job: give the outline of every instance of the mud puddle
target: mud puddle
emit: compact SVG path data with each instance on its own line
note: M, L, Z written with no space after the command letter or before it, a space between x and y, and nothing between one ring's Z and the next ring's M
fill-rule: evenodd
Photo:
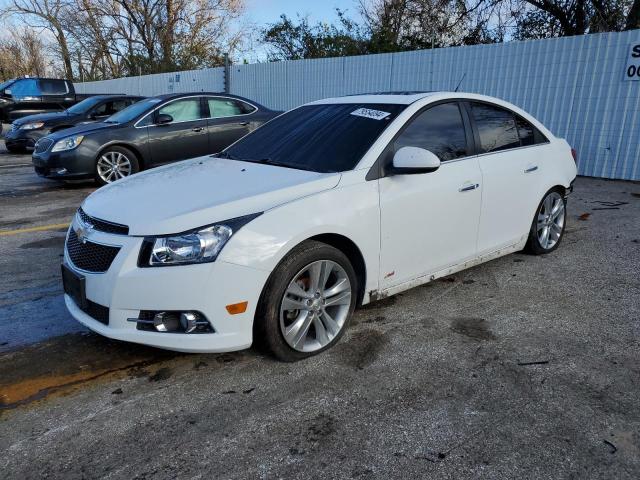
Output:
M139 376L143 373L150 374L146 369L186 355L109 340L91 333L82 333L56 337L48 341L18 350L0 354L0 415L6 411L57 395L66 395L90 383L111 380L120 376Z

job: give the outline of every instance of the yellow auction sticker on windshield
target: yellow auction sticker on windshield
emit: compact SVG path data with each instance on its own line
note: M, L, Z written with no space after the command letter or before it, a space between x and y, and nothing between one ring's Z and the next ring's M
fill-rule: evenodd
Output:
M391 113L372 109L360 108L350 113L351 115L378 120L381 120L389 116Z

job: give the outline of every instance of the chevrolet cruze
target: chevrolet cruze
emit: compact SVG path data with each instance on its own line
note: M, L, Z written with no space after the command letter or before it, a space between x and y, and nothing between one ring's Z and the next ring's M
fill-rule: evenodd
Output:
M524 111L504 101L480 95L442 92L351 96L312 102L275 118L215 156L205 156L142 173L101 188L84 200L68 231L62 268L66 305L73 316L89 328L107 337L186 352L219 352L237 350L259 343L280 359L290 361L316 354L334 345L348 327L355 307L524 248L537 255L552 252L560 245L566 222L566 199L576 175L575 154L565 140L559 139Z

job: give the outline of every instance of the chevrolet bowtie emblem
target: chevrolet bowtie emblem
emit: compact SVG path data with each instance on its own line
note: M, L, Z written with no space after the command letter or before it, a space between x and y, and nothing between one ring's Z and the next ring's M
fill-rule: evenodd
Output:
M78 218L75 226L74 231L78 239L81 243L85 244L89 235L90 235L94 228L92 224L85 222Z

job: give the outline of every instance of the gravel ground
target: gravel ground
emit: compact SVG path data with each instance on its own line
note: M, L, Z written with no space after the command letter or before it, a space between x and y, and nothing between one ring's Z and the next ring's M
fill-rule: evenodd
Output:
M0 236L0 470L3 478L322 478L577 478L640 479L640 184L579 178L569 202L568 230L559 250L547 256L510 255L358 310L354 324L338 346L320 356L294 364L278 363L252 350L222 355L183 355L115 342L88 333L64 312L58 275L64 227ZM30 158L0 154L0 232L65 223L93 185L62 185L37 178L28 164Z

